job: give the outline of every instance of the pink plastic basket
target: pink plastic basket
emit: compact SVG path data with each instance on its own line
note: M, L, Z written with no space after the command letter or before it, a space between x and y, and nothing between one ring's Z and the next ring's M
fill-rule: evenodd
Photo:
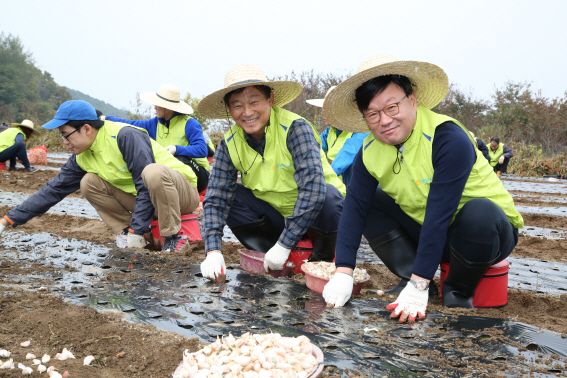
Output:
M325 286L329 281L328 279L321 278L304 271L306 280L306 286L311 290L320 293L322 293ZM352 295L356 295L359 294L364 284L369 281L369 279L364 281L354 283L353 288Z
M264 266L264 259L265 253L255 251L246 249L239 250L240 256L240 267L244 270L252 273L261 274L265 274ZM283 270L270 270L269 272L272 276L276 278L286 276L292 269L295 265L287 263Z

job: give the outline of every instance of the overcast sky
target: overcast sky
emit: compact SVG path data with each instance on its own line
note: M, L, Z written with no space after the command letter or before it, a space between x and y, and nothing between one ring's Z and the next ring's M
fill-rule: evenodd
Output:
M133 0L62 1L0 0L0 31L19 36L26 48L32 53L38 67L51 73L58 84L73 88L121 108L131 108L136 92L155 91L164 83L176 84L185 93L201 96L223 87L224 77L229 68L240 63L254 63L260 65L268 77L312 69L317 72L343 74L353 73L362 60L377 53L389 53L401 59L424 61L437 64L447 72L450 81L467 90L471 88L476 97L488 99L495 87L501 87L506 81L529 82L546 97L561 97L567 89L565 69L567 65L567 1L524 0L504 1L434 1L322 0L205 1Z

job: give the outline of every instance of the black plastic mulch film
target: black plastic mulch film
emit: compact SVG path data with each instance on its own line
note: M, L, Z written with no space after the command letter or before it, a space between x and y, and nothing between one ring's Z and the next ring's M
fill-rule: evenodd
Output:
M46 233L29 235L13 231L0 240L2 265L34 263L51 264L55 267L72 266L78 271L62 270L51 278L57 280L50 290L68 300L101 309L114 308L124 312L128 320L153 324L157 327L208 342L230 332L237 336L247 332L279 332L286 336L306 335L324 351L326 365L337 366L345 377L351 375L347 369L377 377L437 376L456 377L485 374L505 368L500 374L511 376L526 376L535 365L546 372L536 376L553 376L566 370L564 359L567 355L567 341L558 334L508 320L429 313L426 319L413 325L402 325L390 319L385 307L388 301L354 299L343 309L327 309L322 297L295 281L248 274L229 266L226 284L213 284L201 276L198 264L185 264L180 260L172 270L171 262L147 253L137 254L126 250L110 249L83 241L67 240ZM543 275L556 285L551 289L561 294L565 289L567 265L536 260L511 258L510 287L518 283L532 291L540 285ZM10 276L5 279L4 287L12 282L28 282L31 290L38 288L32 277ZM165 263L170 264L166 272L153 273L145 267L158 266ZM361 256L365 260L372 260L367 247L363 246ZM544 354L549 363L537 362L539 354ZM101 280L108 272L114 273L111 281ZM127 279L133 271L141 277L135 280Z

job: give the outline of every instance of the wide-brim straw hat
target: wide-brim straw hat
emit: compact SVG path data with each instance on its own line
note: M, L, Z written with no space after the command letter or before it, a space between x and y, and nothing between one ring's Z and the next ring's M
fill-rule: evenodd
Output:
M332 90L336 88L336 86L331 86L327 91L325 95L325 98L321 99L310 99L306 100L307 103L311 105L319 107L323 107L323 106L325 99L329 94Z
M20 123L12 123L11 126L14 127L23 127L28 129L32 131L34 135L38 135L39 133L38 131L34 129L34 125L32 121L30 120L25 119Z
M260 67L254 64L240 64L230 69L225 76L224 88L216 91L209 95L200 101L198 108L199 113L207 118L220 119L228 119L232 118L228 109L224 102L224 96L228 93L237 89L257 85L264 85L269 86L274 94L274 106L280 107L292 101L302 92L302 88L301 84L291 81L268 81L266 76Z
M161 107L183 114L192 114L193 110L192 107L182 100L180 96L180 90L176 86L169 84L163 84L157 92L144 92L139 95L140 99L153 105Z
M403 61L387 54L379 54L368 58L361 63L355 74L337 86L325 99L323 109L323 115L328 122L338 129L353 132L369 132L368 126L357 106L355 99L355 90L365 82L376 77L392 74L407 76L413 85L417 100L417 105L430 109L437 105L445 98L449 87L447 74L439 67L431 63L415 61Z

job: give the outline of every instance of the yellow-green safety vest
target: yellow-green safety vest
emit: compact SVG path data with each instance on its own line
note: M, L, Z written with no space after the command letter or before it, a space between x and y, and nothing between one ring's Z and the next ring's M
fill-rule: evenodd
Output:
M303 118L296 114L274 106L271 110L269 125L266 129L266 143L263 157L248 145L242 128L235 124L224 136L232 162L239 172L247 171L247 174L242 174L242 184L253 192L256 197L269 203L284 217L291 216L298 197L298 188L294 176L295 170L292 158L286 144L289 128L294 121ZM344 197L347 189L344 184L337 176L327 161L323 151L320 146L320 154L326 183L334 185ZM314 127L310 123L317 143L321 146L321 140Z
M329 131L327 135L327 157L332 163L344 145L347 140L352 137L353 133L344 131L337 137L336 129L334 127L330 127Z
M17 136L17 135L22 134L25 142L26 140L26 135L18 128L9 128L0 133L0 152L2 152L15 144L15 140Z
M211 139L209 137L209 140L207 144L211 149L213 151L215 151L215 148L213 143Z
M178 145L183 147L190 146L190 144L186 137L185 130L186 123L191 117L188 115L181 114L172 118L169 122L169 129L162 123L158 120L156 132L156 140L161 146L165 147L173 145ZM198 165L203 167L208 171L210 171L210 166L207 158L196 158L192 157Z
M490 158L491 158L490 163L491 166L495 167L498 163L499 158L504 154L503 148L504 144L500 142L498 148L494 151L493 152L489 144L488 149L488 150Z
M371 133L363 142L363 161L367 169L379 182L382 190L392 197L405 213L421 225L424 221L428 196L434 172L432 157L432 147L436 127L447 121L451 121L458 125L464 130L474 146L474 141L465 127L459 122L449 117L435 113L423 107L418 107L415 129L403 146L403 162L399 173L395 174L392 169L397 157L397 147L377 141ZM453 219L466 202L474 198L485 198L493 202L503 210L514 227L523 228L524 223L522 217L516 209L512 198L479 150L475 147L476 159L464 189L457 209L453 215Z
M90 148L76 156L76 160L78 164L84 171L94 173L117 188L127 193L137 195L137 193L133 179L117 143L117 136L120 130L124 127L131 127L141 131L147 134L146 130L127 124L109 121L104 121L104 126L100 128L94 142ZM180 172L188 179L193 186L197 187L197 178L192 169L171 155L166 149L150 138L152 149L156 163L165 165L172 169Z

